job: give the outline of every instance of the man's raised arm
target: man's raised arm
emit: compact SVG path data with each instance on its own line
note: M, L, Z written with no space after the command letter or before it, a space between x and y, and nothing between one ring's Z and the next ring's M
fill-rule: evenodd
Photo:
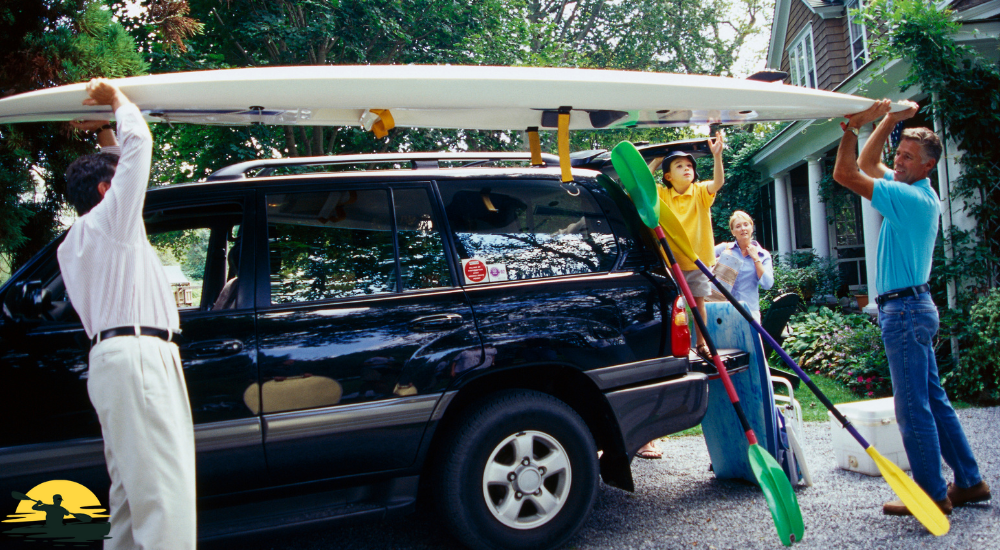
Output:
M846 116L849 120L846 124L842 123L844 131L838 150L833 176L838 183L861 196L870 200L874 189L874 177L881 177L885 174L884 170L876 175L868 170L862 171L859 165L857 153L858 135L858 129L870 123L888 113L890 106L889 100L879 100L867 110L851 115ZM871 160L864 155L874 153L876 163L875 169L881 164L878 160L878 153L888 136L887 132L879 142L875 133L868 139L862 155L866 162Z

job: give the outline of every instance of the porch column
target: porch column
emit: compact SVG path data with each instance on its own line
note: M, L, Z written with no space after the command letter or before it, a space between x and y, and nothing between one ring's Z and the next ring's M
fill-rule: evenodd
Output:
M786 188L786 183L787 173L782 173L774 176L774 201L776 228L776 238L777 252L781 254L785 254L792 251L791 232L791 228L789 223L788 194Z
M812 245L819 257L828 257L830 253L828 226L826 215L826 204L820 200L819 188L822 177L821 159L817 157L807 158L808 164L808 184L810 207L810 222Z
M877 315L878 310L875 299L878 295L875 284L877 269L877 249L879 234L883 219L882 215L872 207L871 200L861 197L862 208L863 230L865 246L866 274L866 284L868 289L869 303L863 310L870 315ZM872 133L869 124L859 130L858 148L862 149Z

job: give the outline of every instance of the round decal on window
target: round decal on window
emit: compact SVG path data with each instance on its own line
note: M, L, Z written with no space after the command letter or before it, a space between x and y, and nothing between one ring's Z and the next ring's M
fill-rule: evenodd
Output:
M479 283L487 280L487 267L481 260L475 259L471 259L467 260L463 260L463 269L466 280L470 283Z

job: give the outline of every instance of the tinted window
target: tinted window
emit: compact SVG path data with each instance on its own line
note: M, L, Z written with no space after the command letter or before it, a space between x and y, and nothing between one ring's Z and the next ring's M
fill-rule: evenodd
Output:
M413 290L446 286L452 285L441 234L432 212L429 196L425 189L394 189L393 196L399 245L401 276L404 290Z
M269 239L271 302L277 304L330 299L395 291L396 277L389 198L386 190L339 190L319 192L275 194L266 196Z
M242 212L242 206L237 204L220 204L216 205L165 209L147 212L145 220L150 241L156 251L167 274L175 301L179 309L230 309L236 307L237 291L237 276L239 271Z
M529 279L541 277L606 271L611 269L617 252L614 237L604 216L588 191L577 185L561 185L556 182L526 181L522 182L506 181L502 182L440 182L440 187L450 225L456 241L456 251L462 264L466 283ZM486 277L480 279L474 268L485 267Z

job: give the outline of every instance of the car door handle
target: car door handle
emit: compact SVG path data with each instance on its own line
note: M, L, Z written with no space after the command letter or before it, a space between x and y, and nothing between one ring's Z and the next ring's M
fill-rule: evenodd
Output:
M413 320L410 324L411 328L418 330L429 330L429 331L450 329L460 326L464 323L464 319L462 315L451 313L446 314L437 314L418 318Z
M185 346L181 349L181 353L197 357L217 357L231 355L238 353L243 350L243 345L241 341L235 340L217 340L200 342Z

